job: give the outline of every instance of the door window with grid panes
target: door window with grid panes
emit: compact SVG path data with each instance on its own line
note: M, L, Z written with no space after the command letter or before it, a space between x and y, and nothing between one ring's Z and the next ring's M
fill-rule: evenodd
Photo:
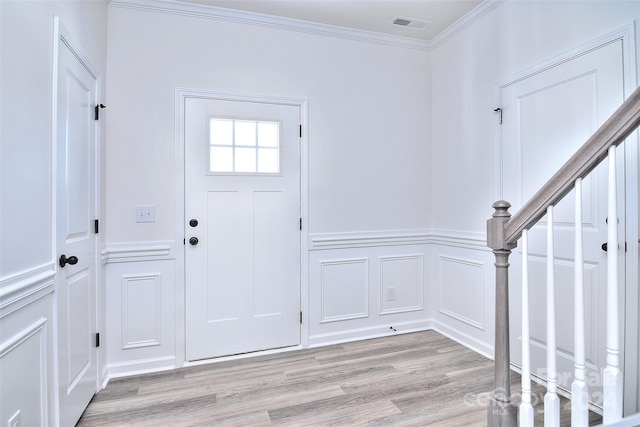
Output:
M262 121L241 119L217 118L209 118L209 172L213 174L266 174L277 175L281 173L280 166L280 123L276 121Z

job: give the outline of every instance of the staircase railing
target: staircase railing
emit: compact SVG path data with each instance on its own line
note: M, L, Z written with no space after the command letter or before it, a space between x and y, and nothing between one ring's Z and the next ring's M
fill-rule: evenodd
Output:
M555 314L553 267L553 207L572 190L576 188L575 291L574 327L575 345L574 352L575 378L572 388L572 426L588 425L588 397L585 379L584 321L582 240L581 191L582 180L607 157L609 165L608 192L608 218L617 218L616 183L616 149L640 124L640 87L615 112L529 201L513 216L508 212L510 204L503 200L494 203L494 214L487 222L487 245L494 251L496 272L495 337L495 358L494 389L489 397L488 422L489 427L517 426L517 410L511 399L509 335L509 308L508 279L509 257L519 240L523 241L522 384L520 411L521 426L533 426L533 409L531 405L531 385L529 352L528 284L526 278L527 232L546 214L548 223L547 280L547 391L544 399L545 426L559 426L559 399L557 393ZM625 425L622 415L622 373L619 354L620 328L618 322L618 252L610 249L607 253L607 346L606 367L603 374L603 425ZM608 221L608 248L618 248L618 221Z

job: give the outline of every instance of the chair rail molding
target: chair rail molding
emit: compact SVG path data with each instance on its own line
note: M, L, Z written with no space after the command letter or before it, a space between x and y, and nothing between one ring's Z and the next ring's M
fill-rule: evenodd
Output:
M54 281L56 273L56 268L54 264L46 264L0 280L0 318L30 303L46 294L53 292L54 288Z
M102 251L102 261L104 264L115 263L145 261L160 260L171 260L175 259L175 255L177 243L175 242L165 241L167 242L134 242L113 244L109 244L104 247Z
M380 246L392 246L433 244L466 248L486 251L486 233L439 229L414 229L412 230L387 230L337 233L317 233L309 235L309 251L324 250L358 248Z

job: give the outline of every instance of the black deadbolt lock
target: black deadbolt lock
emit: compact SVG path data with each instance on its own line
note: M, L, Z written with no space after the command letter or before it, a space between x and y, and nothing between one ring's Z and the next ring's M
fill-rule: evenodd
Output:
M198 224L198 220L196 219L192 219L189 221L189 225L192 227L196 227Z

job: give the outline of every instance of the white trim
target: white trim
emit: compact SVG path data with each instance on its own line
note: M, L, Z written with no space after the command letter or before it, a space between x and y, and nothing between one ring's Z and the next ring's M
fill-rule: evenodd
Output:
M49 359L48 354L49 349L47 343L47 325L48 319L42 317L30 325L8 340L0 343L0 360L12 351L17 349L28 340L35 337L39 342L39 366L29 366L30 371L39 370L39 376L40 386L38 391L31 390L31 397L38 392L39 397L41 421L42 425L47 425L47 419L51 418L49 413L50 397L51 387L48 386L48 368L47 363ZM8 425L13 425L9 422Z
M138 375L149 373L164 371L176 369L179 365L176 364L176 358L173 356L165 356L161 357L144 359L138 359L134 361L129 361L113 363L107 365L108 375L108 379Z
M486 331L486 322L485 305L481 302L485 300L485 291L486 287L485 282L485 263L481 261L458 257L449 256L440 254L438 257L438 312L482 331ZM443 261L475 267L479 268L481 280L478 286L481 294L477 304L481 307L480 321L474 320L453 311L443 308L442 293L443 282L442 271L442 263Z
M607 426L612 427L632 427L640 425L640 413L638 413L622 419L613 423L607 424ZM600 425L597 427L599 427L604 425Z
M353 248L410 245L423 245L432 244L490 251L486 244L486 233L435 229L417 229L415 230L388 230L357 232L333 233L318 233L309 235L309 250L329 250Z
M46 336L46 330L44 329L48 321L45 317L40 319L24 329L18 334L5 341L0 344L0 358L4 357L7 354L18 347L27 340L39 332L43 332ZM42 347L46 349L46 341L42 340ZM46 372L46 367L44 364L40 367ZM42 377L42 383L46 384L46 379ZM41 363L44 362L45 358L41 358Z
M319 262L319 267L320 303L321 320L318 322L321 324L369 317L369 258L363 257L357 258L350 258L330 260L324 260ZM329 266L344 265L355 264L363 264L362 270L363 276L362 283L363 311L359 312L332 316L325 315L325 267Z
M162 272L154 272L143 274L130 274L122 275L120 280L121 292L120 322L121 326L121 350L158 346L161 346L161 324L162 320L161 309ZM154 291L151 298L147 295L147 300L154 298L151 304L154 309L153 336L143 340L133 341L128 340L130 330L130 326L133 322L129 322L128 313L130 312L129 307L137 305L139 309L140 304L129 300L129 294L131 287L131 282L135 281L151 281L154 286Z
M167 0L108 0L108 6L171 14L181 16L194 17L269 28L350 40L425 51L430 49L429 42L425 40L349 28L265 14L190 3L183 3Z
M185 153L184 126L185 102L186 98L197 97L220 100L266 103L295 106L299 108L300 122L303 130L300 139L300 214L304 225L300 235L300 261L301 265L300 290L300 307L303 314L303 322L300 328L301 340L301 345L307 346L309 334L308 317L309 308L308 271L308 217L309 208L308 137L308 100L301 98L279 97L260 95L251 95L237 93L178 87L175 91L175 162L175 215L176 219L174 233L176 243L184 239L185 207ZM176 307L176 348L175 355L177 366L186 366L186 346L185 269L185 254L183 248L174 250L176 274L176 293L175 297Z
M420 39L326 24L260 13L237 10L200 4L185 3L168 0L107 0L108 6L200 18L269 28L330 37L395 47L406 48L424 51L431 51L467 28L505 2L507 0L485 0L458 20L429 40Z
M466 334L443 323L437 320L431 320L432 324L431 329L476 352L494 361L494 348L486 343L470 335Z
M412 312L424 310L424 290L425 286L424 275L424 253L417 253L413 254L409 253L408 254L398 255L387 255L378 257L379 273L379 313L378 311L379 316L383 316L395 314ZM388 287L385 285L384 266L386 262L400 261L398 260L415 260L419 261L419 278L417 282L419 283L419 295L418 300L421 302L417 305L383 309L386 301L384 290Z
M623 370L625 376L624 385L624 415L640 411L640 397L637 392L640 386L639 371L640 349L638 345L638 339L637 328L629 326L639 324L640 320L637 309L639 299L638 280L640 273L638 262L640 261L640 246L634 242L640 243L640 222L636 219L640 218L640 207L638 197L640 193L640 173L639 169L640 153L640 140L637 130L629 136L624 144L625 161L625 233L628 249L625 253L626 258L624 262L626 267L624 308L625 312L625 324L623 340L624 355ZM636 23L634 22L625 28L630 34L622 38L623 45L625 98L631 95L638 85L636 45L637 34Z
M369 327L344 330L322 334L316 334L309 337L309 347L311 348L364 340L400 334L424 331L432 329L429 321L425 320L415 320L417 321L401 322L398 323L394 322ZM390 325L397 331L390 330Z
M51 243L52 265L55 267L53 289L55 289L55 281L57 277L57 267L55 263L57 256L57 179L58 170L57 151L58 142L57 138L58 116L58 83L59 49L61 41L61 33L63 30L59 17L54 15L54 21L52 75L52 84L51 109L52 113L51 130L51 177L50 177L52 193L51 194ZM53 379L53 404L54 419L59 423L60 417L59 382L58 337L58 327L57 292L53 296L52 319L52 361L51 366L54 367L52 375Z
M492 251L487 245L487 240L486 233L463 231L440 229L434 229L431 231L432 235L431 243L436 245L456 247L484 251Z
M434 49L463 31L477 21L507 1L505 0L484 0L483 2L430 40L429 45L430 49Z
M301 245L301 253L305 254L312 250L330 250L352 248L432 244L472 249L486 251L491 251L486 245L486 233L447 230L441 229L425 230L382 231L335 233L321 233L308 235L308 239L302 238ZM145 261L152 260L175 259L180 250L181 243L177 237L176 241L144 242L132 242L109 244L105 246L102 252L103 263L111 263ZM301 178L304 187L308 188L308 170L308 150L304 150L302 159L303 171ZM308 191L304 191L301 198L303 222L303 236L306 229L306 223L303 219L308 218ZM184 231L176 229L176 236ZM302 271L304 277L308 272ZM303 130L303 141L305 136Z
M321 233L309 235L309 244L310 250L317 250L351 248L371 247L422 244L427 244L431 242L431 233L427 230L407 230L403 231L380 231L358 232L336 233Z
M173 248L173 242L133 242L126 243L107 245L102 252L102 257L103 263L114 263L131 262L161 260L170 260L175 258L172 253L176 252Z
M51 264L47 264L28 271L19 273L0 281L0 318L1 318L41 297L45 294L53 292L54 288L54 281L56 273L55 265Z

